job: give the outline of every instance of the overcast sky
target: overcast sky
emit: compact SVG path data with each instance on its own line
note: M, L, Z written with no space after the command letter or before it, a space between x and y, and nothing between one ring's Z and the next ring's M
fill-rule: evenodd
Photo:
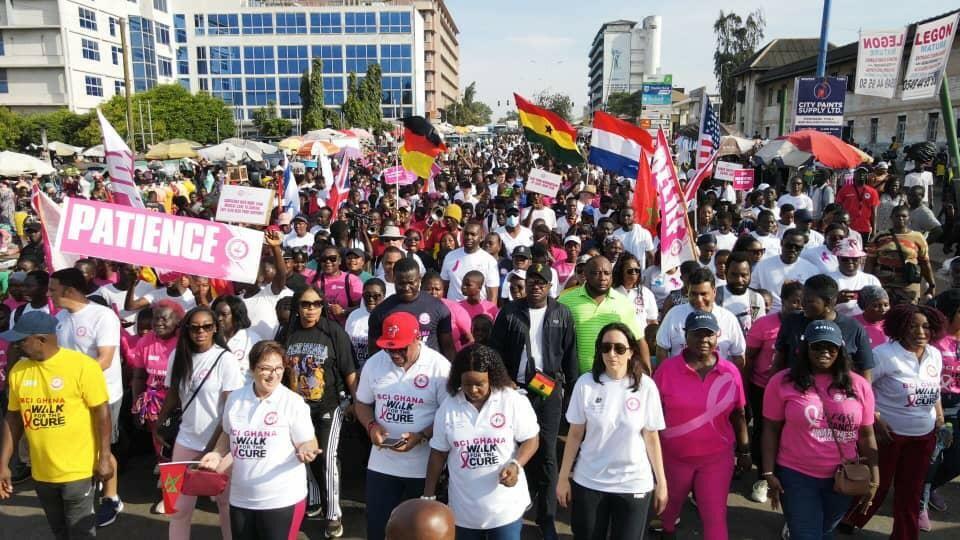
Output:
M712 73L715 42L712 26L721 8L744 16L761 7L767 20L764 43L774 38L819 36L823 3L814 1L678 0L659 2L597 0L583 1L557 0L445 0L459 28L461 90L476 80L479 98L494 109L494 122L508 110L506 103L514 91L529 98L543 89L567 93L574 100L577 117L586 103L588 54L592 41L602 23L620 19L639 21L650 15L662 16L661 65L663 73L672 73L675 86L690 89L705 85L715 91L716 81ZM951 10L951 2L942 0L834 0L831 6L829 41L837 46L857 40L859 29L880 30L897 28Z

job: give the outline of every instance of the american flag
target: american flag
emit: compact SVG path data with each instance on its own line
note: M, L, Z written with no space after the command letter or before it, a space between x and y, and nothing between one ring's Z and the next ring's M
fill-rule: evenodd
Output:
M714 109L708 97L704 94L704 103L702 108L698 141L696 163L696 168L701 169L710 159L713 153L718 150L720 143L720 134L718 118Z

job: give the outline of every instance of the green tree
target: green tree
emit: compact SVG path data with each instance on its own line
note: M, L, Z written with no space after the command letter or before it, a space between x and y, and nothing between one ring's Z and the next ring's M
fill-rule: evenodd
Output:
M15 150L19 148L21 134L23 127L22 117L11 111L5 107L0 107L0 149L8 149Z
M322 73L322 61L318 59L313 62L312 68L309 72L305 72L302 77L307 80L305 85L303 78L301 84L302 118L302 126L301 131L305 133L311 130L322 129L326 126L329 111L325 108Z
M351 72L348 76L347 89L347 96L341 108L344 118L345 124L352 127L364 127L364 109L361 96L359 90L356 74Z
M492 111L488 105L476 100L476 83L472 82L464 91L462 99L449 105L446 110L446 121L451 124L464 126L467 125L484 125L489 124L492 115Z
M716 39L716 48L714 54L714 73L717 78L722 101L720 112L721 121L728 122L732 121L736 98L736 88L732 72L754 54L764 37L765 19L762 11L758 9L748 15L745 19L733 12L725 13L721 10L713 28Z
M268 137L282 137L288 135L292 128L292 123L287 119L279 117L277 113L276 103L271 100L266 106L256 109L253 113L253 122L261 136Z
M516 110L512 110L507 112L504 116L497 120L497 123L502 124L508 121L518 121L519 116Z
M642 92L631 93L621 92L612 93L608 96L606 104L606 112L618 116L626 116L632 119L639 117L641 113Z
M361 97L364 114L364 123L354 127L361 127L373 129L377 131L382 130L383 123L382 118L382 70L379 64L375 63L369 65L363 79L359 84L359 92Z
M31 144L39 145L42 141L42 134L45 129L48 142L57 141L78 145L86 146L78 135L93 116L91 113L80 115L65 109L60 109L52 112L32 114L20 117L19 146L24 149Z
M546 91L542 91L534 97L534 104L551 111L557 114L567 121L571 121L574 104L571 98L567 95L559 92L553 93Z

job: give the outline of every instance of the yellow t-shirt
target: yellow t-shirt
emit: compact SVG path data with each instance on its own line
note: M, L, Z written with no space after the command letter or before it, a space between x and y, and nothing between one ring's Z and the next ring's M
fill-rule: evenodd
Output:
M72 350L61 348L58 353L43 362L23 358L15 364L9 375L9 411L20 411L29 445L33 478L41 482L64 483L92 477L98 449L98 440L92 414L90 409L108 402L106 382L100 365L90 357Z

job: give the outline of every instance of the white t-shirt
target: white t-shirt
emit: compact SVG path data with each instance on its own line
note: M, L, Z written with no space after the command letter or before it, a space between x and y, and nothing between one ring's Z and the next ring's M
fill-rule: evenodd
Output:
M480 271L484 276L484 288L498 287L500 283L497 260L484 250L479 249L469 254L465 252L464 248L459 248L445 255L441 271L441 278L449 283L447 298L457 301L465 299L461 291L462 279L469 272L475 270ZM496 299L487 298L486 288L482 292L482 298L493 301Z
M781 251L780 240L775 234L770 234L763 236L759 235L756 231L749 233L757 239L765 250L762 259L774 258L779 256Z
M249 353L253 346L264 338L251 329L239 329L227 343L228 348L237 362L241 372L246 377L249 371Z
M530 354L533 358L534 365L535 369L543 370L543 323L545 316L546 306L539 308L529 308L529 312L530 322L529 326ZM522 383L526 382L525 377L527 366L530 361L526 347L521 354L517 377L518 382Z
M687 316L695 310L690 303L686 303L672 307L666 314L657 331L656 344L669 352L670 356L678 355L686 345L686 340L684 327ZM717 347L720 355L726 359L744 355L746 350L745 339L738 320L730 311L721 306L714 305L711 311L716 318L720 328Z
M800 257L792 264L787 265L779 257L773 258L766 258L757 263L752 273L750 286L755 289L763 289L768 291L773 298L772 313L780 312L782 303L780 296L782 286L787 279L804 283L808 278L820 273L819 269L808 261Z
M882 287L881 283L877 277L859 270L854 276L847 277L838 271L828 274L838 283L839 291L859 291L867 286L875 286ZM851 317L864 313L859 307L856 299L842 303L837 302L836 311L841 314Z
M758 318L766 314L766 308L761 296L755 291L748 290L740 295L734 295L724 284L722 293L720 293L721 286L718 285L718 295L722 294L722 307L732 313L737 319L744 334L751 328L754 321ZM756 319L754 316L755 310L757 314Z
M193 354L193 370L189 377L181 381L179 392L182 407L186 405L209 372L210 374L190 406L183 411L182 420L176 443L192 450L202 451L208 443L222 417L219 405L221 393L235 390L244 386L244 380L237 363L228 352L216 345L205 352ZM175 351L170 352L165 382L167 387L171 387ZM222 352L223 356L220 362L215 362Z
M649 288L654 295L658 309L662 309L664 302L671 292L675 290L681 289L683 285L679 270L670 273L662 272L659 266L653 265L642 272L642 280L645 286Z
M152 288L148 293L144 294L142 298L147 300L152 305L162 300L170 300L182 306L186 312L197 306L193 292L188 288L179 296L170 296L167 291L166 287Z
M713 234L716 240L717 250L732 250L738 238L738 236L732 231L725 234L720 232L718 230L714 230L709 234Z
M232 506L255 510L277 509L295 505L307 497L306 469L296 456L296 447L315 438L309 408L301 397L280 384L268 397L261 399L254 394L253 383L249 383L228 396L224 410L222 426L230 441L230 449L233 460L231 476L229 501Z
M280 325L276 313L276 304L281 298L293 296L293 291L286 287L278 294L273 294L271 283L261 287L260 291L252 297L242 299L247 308L248 316L251 322L251 330L266 338L271 339L276 335Z
M128 311L124 309L126 295L126 291L118 289L114 284L107 284L99 288L94 294L101 296L118 315L121 321L135 324L137 315L137 311ZM154 291L155 288L150 283L139 281L134 288L134 298L141 298ZM136 335L136 325L132 324L122 329L131 335Z
M907 188L914 186L924 186L924 191L923 202L928 203L928 197L927 192L934 182L933 174L929 171L923 171L919 172L912 172L906 175L905 174L903 186Z
M385 428L390 438L398 438L404 433L417 433L433 425L435 414L441 403L448 397L446 386L451 364L441 353L421 345L419 357L415 363L406 370L396 366L385 351L379 351L368 359L361 374L356 396L360 402L373 405L375 418L379 425ZM368 465L369 469L380 473L403 478L425 478L429 452L428 445L422 444L407 452L396 452L387 448L372 447Z
M777 206L781 207L785 204L789 204L793 205L795 210L807 209L808 210L813 211L813 201L808 195L804 194L797 196L795 196L788 193L780 196L777 202Z
M350 313L345 322L344 328L350 338L354 351L354 357L357 359L358 369L362 368L368 355L367 351L370 313L367 309L365 304L361 302L360 306Z
M519 224L517 228L519 232L515 238L507 231L506 226L497 227L493 232L499 236L506 253L511 254L516 246L524 246L531 247L534 242L533 234L532 230Z
M803 249L808 249L818 247L824 244L824 238L822 234L818 231L813 229L809 229L805 234L807 235L807 241Z
M444 402L436 413L433 436L430 441L430 447L441 452L447 452L447 469L450 475L449 490L449 502L455 516L457 526L472 529L493 529L521 519L530 498L524 471L520 468L517 484L512 487L502 486L499 481L500 472L514 456L518 444L538 436L539 430L536 415L528 399L513 389L493 390L480 410L466 400L462 392Z
M612 233L614 237L618 238L623 242L624 250L634 255L637 259L642 271L646 266L646 253L654 249L653 240L649 231L638 225L634 225L631 231L624 231L622 227L617 229Z
M530 222L531 225L539 219L543 219L546 226L552 230L556 228L557 224L556 214L553 209L546 207L539 209L535 209L532 207L526 207L521 212L521 221L526 221L527 216L532 212L533 216Z
M811 248L807 247L801 253L801 258L814 265L817 269L817 273L829 274L838 271L838 266L839 262L837 258L825 243L819 246Z
M617 291L625 295L628 299L635 307L636 320L641 330L647 326L649 320L658 320L659 311L657 305L656 297L652 291L643 285L627 290L622 286L616 288Z
M123 397L123 389L120 353L120 322L118 316L109 308L93 302L89 303L74 314L64 309L59 311L56 316L59 322L57 329L58 342L61 347L78 351L96 360L98 356L98 347L114 347L113 358L109 367L104 370L110 403L115 403Z
M876 403L876 409L882 419L887 422L896 434L908 436L920 436L928 434L934 429L936 417L935 405L940 397L942 362L941 353L934 347L927 344L922 360L918 362L916 355L906 350L897 342L892 341L873 349L875 364L871 374Z
M659 393L651 377L643 376L636 392L631 390L631 378L625 377L619 381L610 379L605 373L600 376L600 383L594 382L592 372L579 377L574 387L565 417L570 424L585 424L585 433L573 474L573 480L580 485L593 490L609 493L627 493L642 494L653 490L654 479L641 430L658 431L665 429L665 425Z
M314 244L314 235L308 231L302 237L297 235L296 231L292 231L284 237L282 244L284 248L292 249L295 248L306 248L308 253L310 253Z

